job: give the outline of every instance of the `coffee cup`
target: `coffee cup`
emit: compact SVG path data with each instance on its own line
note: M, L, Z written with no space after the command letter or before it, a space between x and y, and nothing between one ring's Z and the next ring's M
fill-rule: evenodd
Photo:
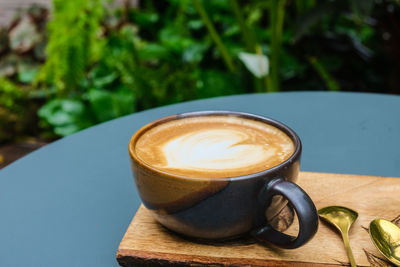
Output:
M145 207L149 210L157 221L170 230L196 240L225 240L250 235L261 241L269 242L279 247L291 249L302 246L314 236L318 227L318 218L315 206L307 193L295 183L299 173L302 146L298 135L286 125L273 119L246 113L227 111L200 111L168 116L147 124L134 134L129 143L129 151L134 179L139 194ZM266 214L268 210L276 213L288 206L295 211L298 219L299 229L297 236L288 235L277 229Z

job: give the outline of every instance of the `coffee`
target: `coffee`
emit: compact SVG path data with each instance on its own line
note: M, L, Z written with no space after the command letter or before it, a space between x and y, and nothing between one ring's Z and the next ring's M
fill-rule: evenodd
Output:
M281 248L297 248L312 238L318 227L318 216L315 206L310 198L295 182L299 173L302 144L296 133L285 125L277 121L252 114L228 111L201 111L168 116L150 123L138 130L131 138L129 144L129 152L135 185L144 205L159 223L172 231L191 237L204 239L223 240L251 234L257 241L270 242ZM286 205L295 209L299 223L298 236L290 236L276 230L285 230L291 223L294 213L286 209Z
M168 121L149 129L142 134L137 141L134 148L139 159L148 165L165 172L176 175L199 178L219 178L240 176L262 171L280 164L292 155L294 151L294 144L289 136L274 126L258 121L235 116L212 116L190 117Z

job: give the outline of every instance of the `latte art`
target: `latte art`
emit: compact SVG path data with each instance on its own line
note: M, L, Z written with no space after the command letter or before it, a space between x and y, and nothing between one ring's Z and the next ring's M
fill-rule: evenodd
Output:
M287 159L294 152L294 145L290 138L282 131L266 123L238 117L218 116L207 116L203 117L186 118L164 123L145 132L137 141L135 148L138 157L146 163L164 172L191 177L218 178L239 176L262 171L277 165Z
M266 146L246 143L250 137L245 133L237 131L218 129L210 129L212 130L198 131L189 133L168 142L161 148L166 158L166 165L157 165L157 167L166 168L191 169L200 169L222 170L240 168L254 164L258 164L274 155L274 148L268 150Z

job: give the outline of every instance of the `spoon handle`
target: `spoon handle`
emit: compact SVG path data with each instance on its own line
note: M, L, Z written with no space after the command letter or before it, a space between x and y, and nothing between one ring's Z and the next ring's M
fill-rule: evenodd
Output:
M342 232L342 236L344 243L345 248L347 252L351 267L357 267L352 251L350 246L348 232L346 231L347 232Z

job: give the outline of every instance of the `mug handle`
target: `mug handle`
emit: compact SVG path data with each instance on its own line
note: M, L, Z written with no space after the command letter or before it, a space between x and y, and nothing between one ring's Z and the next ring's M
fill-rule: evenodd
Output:
M318 227L318 217L316 208L310 197L308 196L306 192L297 185L291 182L281 178L277 178L270 181L263 187L259 194L258 199L263 209L258 212L258 222L262 222L264 225L252 231L251 233L257 240L269 242L279 247L290 249L298 248L303 245L311 239L317 231ZM272 195L281 195L287 199L296 212L299 224L299 231L297 237L285 234L274 229L266 222L265 211L271 200Z

